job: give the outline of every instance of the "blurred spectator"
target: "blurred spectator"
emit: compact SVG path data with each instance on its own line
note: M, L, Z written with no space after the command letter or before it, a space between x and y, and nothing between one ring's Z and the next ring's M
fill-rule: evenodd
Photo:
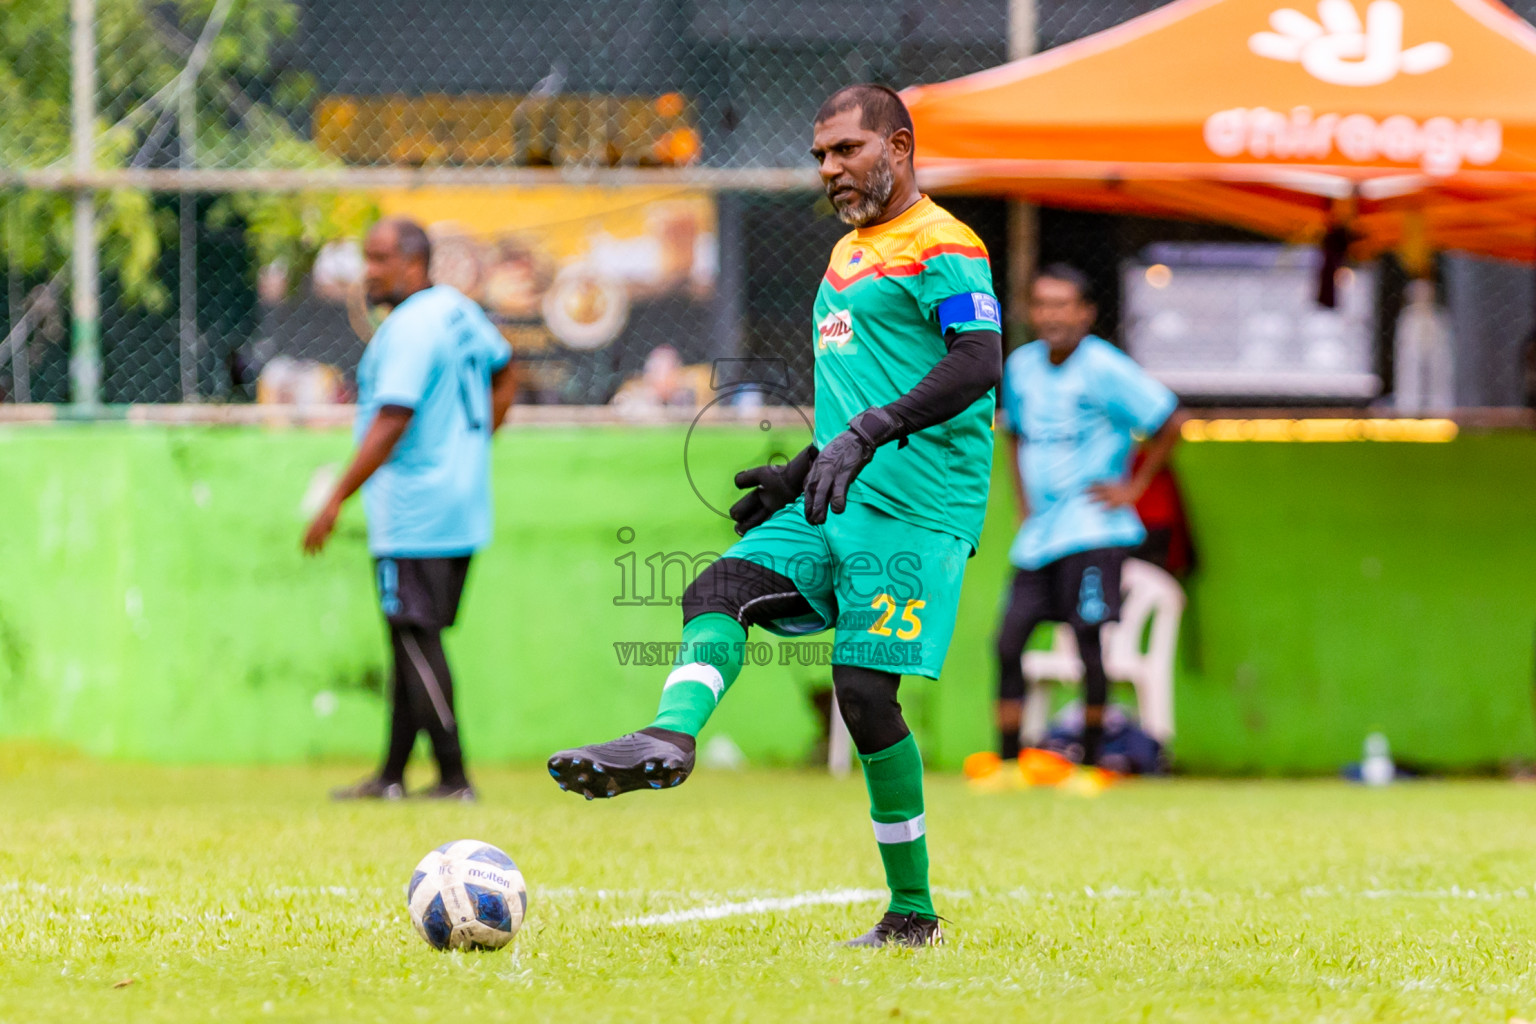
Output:
M404 796L404 771L419 731L428 732L439 767L439 784L423 794L433 799L472 800L476 797L465 771L452 678L441 634L455 623L471 559L491 538L489 439L509 410L515 385L510 346L475 303L449 285L432 285L428 274L432 243L419 225L402 217L376 223L364 243L364 282L368 303L391 310L372 337L359 366L354 457L305 533L302 548L312 556L324 549L345 501L362 489L381 610L389 626L393 666L392 707L388 749L378 774L332 793L338 799L398 799Z
M1179 437L1181 419L1176 396L1110 343L1089 333L1097 315L1088 278L1077 268L1057 263L1041 269L1031 291L1030 319L1040 338L1015 350L1006 360L1001 389L1001 424L1006 435L1021 527L1008 557L1016 570L997 639L999 756L1005 761L1017 758L1026 685L1021 658L1032 631L1043 622L1067 623L1073 631L1082 663L1085 696L1081 742L1083 764L1095 765L1102 750L1108 682L1103 663L1102 625L1120 619L1122 563L1147 537L1136 510ZM1137 471L1129 469L1136 436L1145 437L1145 457Z
M257 399L258 403L306 407L342 403L349 399L343 376L335 367L310 360L303 360L279 355L267 361L260 372L257 384Z
M670 345L663 344L656 347L647 355L642 374L625 382L613 398L613 405L625 412L643 413L668 408L699 408L709 393L709 367L705 365L685 366L677 350Z

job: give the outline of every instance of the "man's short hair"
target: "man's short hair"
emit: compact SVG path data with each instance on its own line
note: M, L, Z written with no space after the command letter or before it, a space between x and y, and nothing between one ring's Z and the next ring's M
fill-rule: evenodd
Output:
M870 83L861 83L844 87L833 94L822 104L815 117L815 123L821 123L840 113L856 108L861 110L860 126L865 130L876 131L887 138L901 128L913 133L913 121L904 103L896 91L886 86Z
M430 267L432 245L429 236L419 223L407 217L389 217L380 222L393 228L397 247L401 255L408 260L420 262L423 267Z
M1036 280L1047 279L1066 282L1074 286L1080 301L1090 304L1094 302L1092 283L1087 274L1073 265L1063 262L1053 262L1040 269L1036 275Z

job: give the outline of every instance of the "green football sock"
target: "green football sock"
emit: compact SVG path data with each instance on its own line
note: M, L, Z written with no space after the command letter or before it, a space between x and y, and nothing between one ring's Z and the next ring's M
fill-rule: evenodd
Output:
M693 618L683 626L682 644L673 672L667 678L652 727L680 732L696 737L740 672L746 635L745 628L727 614L707 613Z
M914 737L910 734L893 745L871 755L859 754L871 800L871 816L892 899L889 908L892 912L935 917L928 878L929 862L926 844L922 785L923 765Z

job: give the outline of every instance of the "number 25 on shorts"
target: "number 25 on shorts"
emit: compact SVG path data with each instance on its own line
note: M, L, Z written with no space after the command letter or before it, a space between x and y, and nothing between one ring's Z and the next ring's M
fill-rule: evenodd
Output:
M872 601L871 608L882 611L879 617L871 626L867 632L881 636L891 636L893 632L888 624L895 614L898 604L891 595L882 593ZM926 606L926 601L913 599L906 602L901 617L904 626L894 631L895 636L903 640L913 640L921 634L922 624L916 612Z

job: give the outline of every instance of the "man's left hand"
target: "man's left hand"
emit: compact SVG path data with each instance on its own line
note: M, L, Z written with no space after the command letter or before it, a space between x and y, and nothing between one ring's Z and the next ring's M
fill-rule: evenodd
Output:
M850 423L849 428L832 439L816 458L806 479L804 508L806 521L813 526L826 523L829 509L832 514L840 514L845 510L848 492L854 479L873 458L878 447L903 435L900 421L882 408L876 407L859 414Z
M1110 509L1133 506L1142 496L1132 483L1115 483L1101 482L1090 486L1087 491L1093 499Z
M334 529L340 510L339 504L329 501L326 506L318 513L307 529L303 539L303 551L309 555L317 555L322 551Z

